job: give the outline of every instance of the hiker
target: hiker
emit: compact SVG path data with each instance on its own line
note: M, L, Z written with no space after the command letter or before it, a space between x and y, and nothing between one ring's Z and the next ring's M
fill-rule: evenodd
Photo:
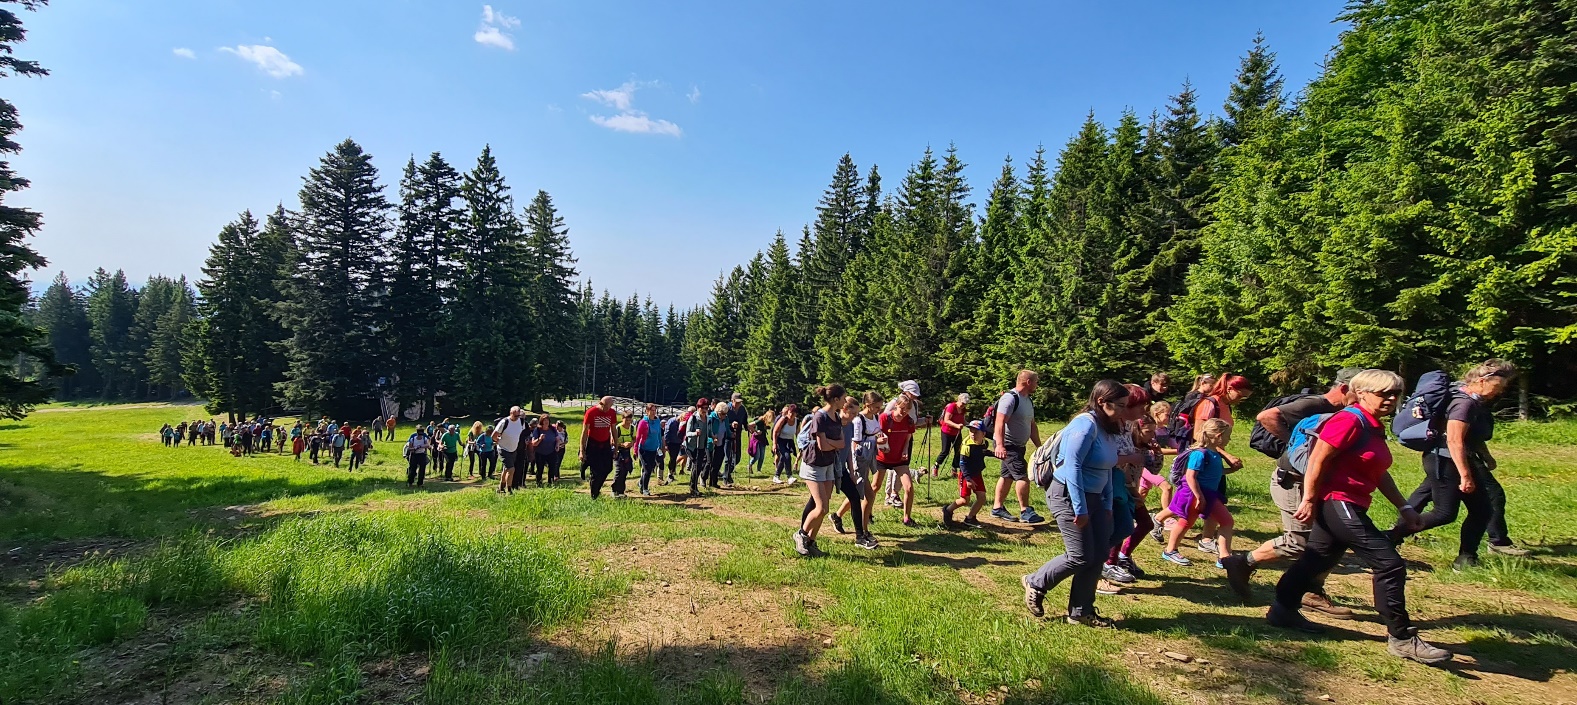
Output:
M365 443L363 439L363 435L361 429L353 429L349 440L350 458L348 472L353 471L364 462L365 452Z
M715 489L719 487L723 474L732 472L726 467L729 426L728 417L730 404L719 401L713 407L707 418L710 446L708 461L709 474L707 479L710 486ZM733 488L730 482L728 488Z
M969 397L968 393L959 393L953 402L946 405L938 418L941 440L941 450L935 461L934 471L939 474L944 466L948 468L952 476L956 476L959 464L962 442L968 435L964 428L967 417ZM952 456L951 462L945 463L950 452Z
M448 482L454 481L454 468L459 456L460 442L461 438L458 431L458 425L450 424L445 428L440 440L442 448L442 456L444 480Z
M903 380L898 384L899 394L887 403L883 410L887 414L893 414L901 398L909 401L909 417L916 431L922 428L928 428L931 422L929 418L921 417L920 406L921 391L917 380ZM902 495L900 482L895 481L888 484L886 494L888 506L902 509L905 505ZM906 451L907 456L913 456L914 439L912 433ZM919 469L922 474L927 470L923 467Z
M497 442L491 433L489 433L479 420L473 423L473 432L475 436L475 455L478 466L478 477L482 482L486 482L496 474L499 453Z
M380 414L372 423L372 429L373 437L379 440L382 439L384 421L384 417Z
M662 424L657 412L657 404L647 402L644 415L637 426L635 444L639 454L641 469L638 488L642 496L652 496L650 489L650 481L654 471L661 477L663 437Z
M910 473L910 459L911 441L915 431L915 423L913 415L913 398L907 394L900 394L878 418L879 433L877 439L876 467L880 471L891 473L893 487L899 489L903 514L902 525L918 529L918 524L912 517L914 498L913 478Z
M1414 531L1424 520L1404 499L1388 471L1393 459L1380 419L1393 413L1404 390L1403 378L1389 371L1369 369L1355 375L1349 384L1358 397L1355 403L1332 415L1320 429L1308 459L1303 495L1295 518L1313 526L1305 550L1277 583L1275 601L1267 613L1267 621L1274 626L1318 634L1324 629L1300 613L1302 597L1317 585L1318 579L1335 568L1350 548L1372 573L1375 606L1388 628L1387 650L1391 655L1433 665L1453 658L1451 653L1422 641L1407 615L1405 589L1407 566L1391 540L1377 528L1367 513L1376 489L1398 509L1402 525Z
M549 414L542 414L537 419L535 424L530 428L529 438L524 439L529 451L528 462L528 474L534 475L538 486L543 486L545 475L551 480L551 467L558 450L558 433Z
M768 409L760 416L755 418L750 425L749 455L751 460L748 466L749 472L752 478L763 468L765 458L769 451L768 435L775 420L775 411Z
M1303 496L1304 476L1292 466L1286 456L1292 432L1307 418L1332 414L1356 402L1356 394L1351 387L1351 381L1362 369L1348 367L1338 371L1325 394L1309 396L1263 410L1256 417L1256 421L1280 442L1282 450L1270 480L1269 495L1280 512L1283 533L1248 552L1221 559L1231 585L1244 601L1251 599L1249 580L1253 572L1264 565L1295 559L1305 550L1312 525L1297 520L1296 513ZM1301 605L1337 619L1350 619L1355 615L1350 608L1332 603L1325 589L1326 574L1317 576L1309 592L1302 597Z
M1108 566L1116 566L1135 579L1146 577L1147 573L1132 559L1132 551L1142 543L1144 537L1157 528L1147 508L1147 494L1152 488L1165 484L1161 478L1162 466L1167 456L1155 439L1157 424L1153 416L1144 415L1132 424L1131 438L1135 449L1141 458L1140 479L1136 488L1131 488L1133 530L1112 549L1108 556ZM1120 537L1114 530L1113 541L1117 542ZM1102 575L1109 580L1113 577L1105 575L1105 568Z
M1062 537L1065 552L1043 565L1035 573L1021 577L1025 606L1033 616L1044 617L1043 601L1046 592L1068 578L1072 579L1065 618L1068 623L1096 627L1111 627L1114 623L1098 614L1094 605L1096 587L1101 577L1111 529L1112 471L1118 460L1116 437L1121 431L1121 420L1128 389L1113 379L1097 381L1083 410L1059 433L1052 478L1044 496ZM1021 372L1019 389L1023 389L1026 375ZM1010 416L1012 411L1002 410L997 418Z
M724 485L729 488L733 487L733 474L741 459L742 440L747 431L750 418L739 392L733 392L726 411L726 439L722 478Z
M773 484L793 484L796 478L793 468L795 454L794 441L797 428L797 408L793 403L783 407L772 428L773 449L775 461L775 468L772 480Z
M549 477L549 482L556 482L559 478L563 459L567 448L568 440L567 426L564 421L559 421L554 424L557 432L557 448L550 468Z
M991 428L995 455L1001 462L1000 476L997 482L991 514L996 519L1009 523L1020 522L1032 524L1045 521L1033 510L1029 497L1028 469L1026 452L1027 444L1040 445L1041 440L1034 416L1034 407L1031 397L1038 387L1039 374L1028 369L1019 371L1014 387L999 398L994 407ZM1006 511L1004 504L1010 487L1015 493L1021 510L1017 518Z
M511 407L507 416L496 422L492 434L500 451L502 466L498 493L511 493L518 486L517 477L523 476L527 468L529 449L521 445L522 436L527 433L527 423L522 417L522 409L519 405Z
M862 396L862 405L850 423L853 433L844 437L854 445L853 456L856 471L863 478L861 502L859 507L863 512L863 520L869 545L864 545L857 539L856 544L866 548L876 548L875 540L869 529L874 517L873 512L875 495L880 489L886 473L876 465L877 441L880 430L878 417L883 404L881 395L874 391L866 391ZM852 500L845 500L834 515L835 528L841 525L841 516L848 513L851 508L855 508ZM846 406L853 405L851 400Z
M987 444L983 423L979 420L974 420L965 425L962 444L962 458L957 475L959 486L959 498L941 508L943 527L954 528L954 515L957 510L968 506L969 510L961 525L968 528L980 528L978 513L985 505L987 498L983 477Z
M811 557L823 555L816 544L816 537L827 513L834 484L837 453L846 443L843 433L843 426L838 416L847 400L842 385L831 384L815 388L814 395L822 401L822 407L812 413L801 433L808 441L800 452L799 476L807 483L813 505L812 510L804 515L800 526L793 536L794 550L801 555Z
M404 447L403 452L408 461L407 478L408 487L413 485L418 487L423 486L428 462L428 448L430 444L430 438L425 428L418 426L408 439Z
M1134 429L1145 415L1149 404L1148 393L1139 385L1125 384L1128 394L1122 405L1120 418L1121 431L1114 439L1118 449L1118 461L1112 472L1112 492L1113 498L1112 525L1106 561L1102 569L1102 579L1097 586L1097 592L1103 594L1119 594L1121 585L1135 583L1138 578L1117 560L1123 542L1134 533L1136 525L1140 523L1135 508L1139 482L1143 471L1145 456L1140 452L1134 436ZM1146 515L1144 523L1150 524L1150 518ZM1152 527L1148 525L1143 528L1147 531Z
M627 479L633 467L636 437L636 429L633 422L633 413L626 411L622 414L619 424L613 427L612 431L615 462L615 473L611 488L614 499L622 499L626 497Z
M1468 371L1461 381L1451 387L1444 415L1444 442L1423 454L1424 479L1409 499L1409 504L1434 504L1433 508L1423 515L1422 526L1415 531L1407 531L1404 526L1393 528L1391 536L1399 543L1409 535L1452 523L1456 520L1459 506L1466 506L1467 514L1460 529L1458 554L1452 565L1454 570L1477 566L1479 545L1487 532L1490 538L1489 551L1519 557L1528 553L1510 540L1504 516L1505 492L1493 474L1498 464L1486 444L1493 438L1494 422L1488 404L1502 395L1516 377L1517 370L1512 363L1498 359L1490 359Z
M673 417L663 423L663 441L667 457L667 473L665 478L659 473L659 485L666 485L677 480L677 469L684 459L684 420L680 417Z
M685 443L688 470L690 474L690 497L700 496L699 488L705 485L704 477L708 460L710 437L707 419L707 415L710 408L710 400L702 396L696 403L684 423Z
M301 423L299 421L291 428L290 435L292 446L292 453L296 462L300 462L301 456L305 449L306 443L303 435Z
M1165 526L1167 519L1175 517L1181 519L1172 526L1161 558L1178 565L1189 566L1193 564L1177 550L1183 536L1201 516L1210 518L1215 527L1215 532L1207 528L1199 543L1202 552L1207 543L1218 551L1219 560L1229 556L1234 524L1220 488L1227 473L1240 469L1243 462L1224 450L1230 441L1232 427L1219 417L1204 420L1196 430L1197 445L1174 462L1174 468L1181 464L1182 476L1173 478L1176 489L1171 503L1154 518L1156 524ZM1217 535L1220 540L1209 538Z
M1170 376L1164 372L1154 372L1141 387L1145 391L1151 405L1162 402L1170 389Z
M388 440L394 440L395 436L395 431L397 420L395 414L390 414L385 422L385 433Z
M842 427L843 446L836 451L835 468L835 488L844 494L843 504L852 507L855 526L855 545L869 550L877 547L874 538L870 537L864 521L863 501L865 491L862 486L866 481L863 474L857 470L853 456L853 444L851 440L857 415L852 403L846 401L835 417ZM841 521L841 511L828 513L838 534L848 533ZM804 520L815 507L815 498L808 498L801 519L803 525Z
M612 471L614 448L613 429L617 419L617 413L613 408L613 396L602 396L596 404L588 408L583 416L583 424L579 455L580 462L590 471L590 491L593 499L599 499L604 482Z
M1198 446L1202 421L1209 419L1221 419L1230 429L1234 425L1233 408L1253 394L1252 384L1246 377L1231 373L1223 373L1215 382L1209 394L1199 399L1188 414L1187 436L1193 445ZM1213 518L1207 518L1203 525L1198 547L1201 552L1219 556L1219 549L1214 538L1218 531ZM1219 496L1224 508L1228 501L1227 485L1224 473L1220 478L1219 486L1213 489Z

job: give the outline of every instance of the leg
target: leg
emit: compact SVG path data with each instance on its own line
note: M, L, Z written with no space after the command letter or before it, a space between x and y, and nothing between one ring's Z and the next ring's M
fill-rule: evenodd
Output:
M1277 583L1275 594L1275 602L1282 610L1296 612L1300 610L1304 594L1314 589L1321 576L1326 575L1339 564L1347 546L1333 536L1325 526L1322 507L1320 514L1316 516L1306 547Z
M856 528L856 536L863 536L865 532L864 512L861 504L863 493L854 473L846 473L840 478L839 486L845 496L843 507L839 509L839 514L844 513L844 508L854 508L853 518Z
M1325 528L1342 543L1350 547L1372 572L1375 607L1386 624L1391 638L1410 639L1415 633L1407 611L1405 598L1406 564L1397 551L1395 546L1372 522L1364 509L1345 502L1327 501L1321 509L1321 518L1325 520Z
M811 540L815 539L827 513L833 486L833 482L807 481L814 506L812 510L803 520L801 529Z
M1015 480L1014 487L1021 509L1021 513L1033 512L1029 497L1029 484L1027 480Z
M1046 492L1047 503L1053 519L1056 523L1064 545L1064 553L1043 564L1027 581L1028 587L1043 594L1064 580L1085 569L1086 563L1095 562L1090 551L1095 547L1087 527L1081 528L1077 526L1071 501L1065 485L1054 481Z
M1475 480L1488 501L1490 510L1487 532L1491 544L1498 546L1507 546L1512 545L1506 521L1505 514L1507 500L1505 490L1493 473L1486 469L1480 468L1475 474Z
M1433 453L1425 453L1423 457L1423 465L1426 477L1425 482L1434 505L1433 509L1422 517L1423 521L1422 526L1417 533L1455 522L1463 498L1459 491L1459 476L1452 460ZM1422 484L1414 494L1425 490Z
M901 481L902 489L901 494L902 498L904 519L906 522L912 520L912 511L914 500L914 480L912 474L907 470L897 474L897 479Z

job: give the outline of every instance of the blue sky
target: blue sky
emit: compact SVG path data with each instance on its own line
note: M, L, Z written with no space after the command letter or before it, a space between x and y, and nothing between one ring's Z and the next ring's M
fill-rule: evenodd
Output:
M713 278L765 246L778 228L796 238L844 151L864 170L876 162L891 187L925 148L958 144L979 204L1007 154L1021 165L1042 142L1054 155L1091 110L1109 124L1127 107L1146 115L1191 78L1206 110L1214 112L1256 30L1265 32L1292 89L1307 83L1338 37L1341 3L1324 0L1289 2L702 2L418 1L58 0L38 13L24 13L30 39L17 52L53 71L44 79L7 79L0 88L21 110L23 152L13 164L34 186L11 201L43 211L46 224L34 243L51 262L40 283L62 270L79 282L96 267L124 268L135 281L156 273L195 277L217 231L243 209L265 212L281 201L294 208L301 178L334 143L351 136L373 155L392 196L404 160L437 150L464 171L490 143L521 206L539 188L551 193L567 221L582 274L621 297L638 292L685 306L706 300Z

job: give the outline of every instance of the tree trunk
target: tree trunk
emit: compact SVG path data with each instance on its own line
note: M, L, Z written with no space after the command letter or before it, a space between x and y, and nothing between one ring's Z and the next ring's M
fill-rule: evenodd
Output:
M541 414L545 412L541 397L534 397L531 406L531 411L536 414Z
M1528 371L1524 370L1518 377L1518 419L1524 421L1530 420L1531 415L1531 403L1530 399L1531 377Z

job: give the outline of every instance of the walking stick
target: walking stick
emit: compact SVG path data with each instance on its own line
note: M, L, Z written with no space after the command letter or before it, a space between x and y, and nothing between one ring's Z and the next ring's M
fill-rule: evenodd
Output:
M929 423L926 428L924 439L924 459L930 459L930 444L932 427ZM934 468L926 474L927 481L926 484L926 498L928 502L932 500L931 489L931 477L934 472Z

